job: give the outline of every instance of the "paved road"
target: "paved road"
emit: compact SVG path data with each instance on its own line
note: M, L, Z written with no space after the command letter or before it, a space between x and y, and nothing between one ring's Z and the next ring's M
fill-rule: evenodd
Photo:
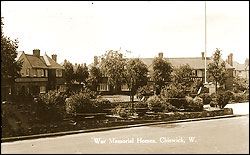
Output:
M230 104L226 105L225 109L226 108L232 108L233 109L233 113L236 114L249 114L249 102L245 102L247 103L242 103Z
M96 153L100 154L113 153L134 153L132 154L141 153L162 153L166 154L185 153L191 154L202 153L222 154L229 153L245 153L249 154L249 115L245 116L211 120L181 123L149 126L132 128L98 132L78 134L51 138L44 138L32 140L27 140L14 142L4 143L1 144L1 153L21 153L25 154L32 153L56 153L87 154ZM193 138L194 136L193 142L189 141Z

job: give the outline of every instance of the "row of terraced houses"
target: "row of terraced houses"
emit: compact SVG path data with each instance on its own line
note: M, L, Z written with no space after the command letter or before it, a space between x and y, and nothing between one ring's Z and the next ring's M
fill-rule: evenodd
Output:
M14 89L6 82L2 82L1 89L2 87L2 100L7 100L9 95L10 97L13 92L20 95L25 94L36 95L40 93L45 93L51 90L56 89L60 91L66 91L66 85L64 77L64 70L63 63L59 64L57 61L57 55L53 54L50 58L46 53L41 56L41 53L39 49L34 49L32 54L25 54L24 51L20 51L17 56L16 61L23 61L23 66L21 72L21 77L15 79ZM175 67L187 64L192 67L195 74L195 78L197 78L204 81L205 70L204 65L205 58L204 56L204 52L202 52L200 57L173 58L165 58ZM249 64L247 59L245 64L240 64L234 61L233 60L233 54L230 54L226 62L226 66L229 76L226 82L226 88L231 90L233 83L233 77L237 76L249 79ZM99 85L97 90L105 94L110 94L115 93L109 85L108 86L107 79L109 77L103 77L102 81ZM148 77L152 77L153 69L152 63L154 58L140 58L140 60L148 66L149 73ZM99 64L97 55L96 57L95 55L93 63L89 65L89 69L92 66L98 66ZM128 92L129 90L126 85L120 85L121 92ZM153 90L154 84L153 79L149 78L150 79L148 83ZM164 58L163 53L158 53L158 57ZM207 56L207 64L211 62L211 58Z

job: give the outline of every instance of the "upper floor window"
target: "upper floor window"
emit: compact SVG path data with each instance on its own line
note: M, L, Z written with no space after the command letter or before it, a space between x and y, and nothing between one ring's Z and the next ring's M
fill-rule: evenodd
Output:
M33 76L36 77L37 75L37 69L33 69Z
M28 67L26 70L26 76L30 76L30 69Z
M48 70L46 68L45 73L45 77L48 77Z
M45 72L44 69L41 69L41 76L44 77L45 76Z
M40 77L41 77L41 69L37 69L37 76Z
M60 69L56 69L56 77L62 77L62 70Z

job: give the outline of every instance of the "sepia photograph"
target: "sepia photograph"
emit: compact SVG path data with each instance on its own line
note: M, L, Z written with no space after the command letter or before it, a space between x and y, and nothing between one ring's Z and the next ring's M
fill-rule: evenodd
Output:
M1 1L1 150L1 154L249 154L249 1Z

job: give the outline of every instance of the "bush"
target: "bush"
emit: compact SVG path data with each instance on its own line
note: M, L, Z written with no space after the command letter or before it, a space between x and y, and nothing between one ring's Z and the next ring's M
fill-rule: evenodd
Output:
M146 85L147 86L140 87L137 91L136 95L138 99L142 101L142 100L145 101L151 96L155 93L150 89L150 87Z
M112 108L112 105L110 101L106 99L99 98L95 98L97 97L97 93L94 92L89 90L90 89L85 89L85 90L75 93L68 98L67 97L66 104L66 111L68 114L75 113L89 113L100 112L104 112L104 109L107 109Z
M48 91L50 92L43 94L39 94L36 99L35 97L34 100L36 102L37 106L37 113L41 119L41 117L42 117L47 120L51 120L55 119L55 120L59 118L59 117L63 117L65 114L65 103L66 95L63 93L56 91L58 90Z
M210 106L213 107L217 107L218 105L217 98L212 98L211 103L210 101Z
M175 111L178 109L176 107L172 105L168 102L167 102L166 98L161 98L156 95L155 95L151 97L147 100L146 104L147 102L149 109L154 111L156 112L161 111L159 112L166 111L168 112Z
M210 103L212 100L212 98L210 94L208 93L203 93L198 96L201 97L203 100L203 104L206 105L210 104Z
M218 97L218 101L217 99L218 102L218 106L221 108L223 108L232 100L233 96L233 93L230 91L226 91L222 92L219 92L217 96Z
M240 103L244 102L249 101L249 93L233 93L233 97L231 98L235 101L233 102Z
M117 115L124 118L127 118L131 116L135 116L137 115L135 111L135 110L132 109L132 107L133 106L123 107L120 105L117 106L113 109L112 110L113 115Z
M66 112L70 114L71 113L84 113L93 112L93 111L95 107L92 103L91 99L89 94L81 92L80 92L78 93L77 93L69 97L66 101Z
M216 93L211 94L212 100L210 103L210 106L213 107L217 107L217 106L222 109L223 108L233 99L233 94L232 92L228 90L229 91L222 91L218 92L215 94Z
M104 112L105 109L109 109L113 108L112 104L109 100L100 98L95 99L91 100L93 104L93 107L96 107L94 108L96 112Z
M189 111L202 111L203 109L203 102L202 98L198 97L196 97L193 99L192 97L188 96L185 97L186 101L186 104L184 108Z

